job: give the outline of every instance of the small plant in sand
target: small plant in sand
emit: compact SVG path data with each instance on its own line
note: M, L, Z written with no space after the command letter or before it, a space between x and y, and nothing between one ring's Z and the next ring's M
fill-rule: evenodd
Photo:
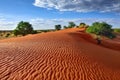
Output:
M10 33L8 33L4 36L7 37L11 36L10 35Z

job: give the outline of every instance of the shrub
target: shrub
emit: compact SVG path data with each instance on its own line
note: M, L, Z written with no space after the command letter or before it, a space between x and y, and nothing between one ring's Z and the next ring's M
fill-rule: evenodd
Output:
M15 36L19 35L23 35L24 36L25 35L34 33L34 31L32 25L28 22L24 22L23 21L19 22L19 23L14 31L13 30L14 35L17 35Z
M79 26L81 28L83 28L87 25L84 23L80 23Z
M16 36L20 34L19 32L20 31L15 29L13 32L14 35Z
M35 29L32 33L33 34L37 34L38 33Z
M72 28L76 26L77 25L73 22L69 22L68 28Z
M90 26L85 24L86 23L80 23L79 26L79 28L88 28Z
M57 30L61 30L61 25L55 25L55 29Z
M89 33L95 33L93 34L105 36L110 38L114 38L116 36L111 32L113 32L112 27L112 26L104 22L100 23L101 22L96 22L91 25L93 26L87 27L89 28L85 31Z
M63 26L64 30L65 29L69 28L67 26Z
M10 35L10 33L8 33L4 36L7 37L11 36Z

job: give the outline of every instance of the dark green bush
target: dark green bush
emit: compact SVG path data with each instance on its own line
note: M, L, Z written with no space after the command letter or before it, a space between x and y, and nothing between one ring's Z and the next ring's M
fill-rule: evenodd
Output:
M63 26L64 30L65 29L69 28L67 26Z
M55 29L57 30L61 30L61 25L55 25Z
M33 34L37 34L38 33L35 29L32 33Z
M79 26L81 28L83 28L87 25L84 23L80 23Z
M32 25L28 22L24 22L23 21L19 22L19 23L14 31L13 30L14 35L17 35L15 36L19 35L23 35L24 36L25 35L34 33L34 31Z
M104 22L100 23L101 22L96 22L91 25L93 26L88 27L86 31L86 32L91 33L95 33L93 34L105 36L109 38L114 38L115 36L113 33L112 26Z
M73 22L69 22L68 28L72 28L76 26L77 25Z

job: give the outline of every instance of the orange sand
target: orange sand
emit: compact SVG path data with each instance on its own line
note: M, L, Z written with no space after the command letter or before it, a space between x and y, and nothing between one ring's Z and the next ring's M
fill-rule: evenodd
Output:
M95 40L91 38L91 36L85 33L84 34L84 29L78 29L74 28L76 29L71 29L63 30L55 32L51 32L33 35L29 35L24 37L14 38L2 40L0 42L0 80L120 80L120 39L112 40L104 40L102 44L103 45L97 45Z

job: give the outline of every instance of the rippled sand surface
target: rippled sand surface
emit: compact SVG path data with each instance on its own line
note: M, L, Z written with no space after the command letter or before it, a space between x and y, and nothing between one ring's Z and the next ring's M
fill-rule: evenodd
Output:
M30 35L24 37L14 38L2 40L0 42L0 80L120 80L120 46L119 39L116 40L116 42L110 41L103 41L103 45L97 45L95 40L92 39L88 34L84 33L82 29L66 29L68 30L64 30L53 32L44 33L40 34Z

